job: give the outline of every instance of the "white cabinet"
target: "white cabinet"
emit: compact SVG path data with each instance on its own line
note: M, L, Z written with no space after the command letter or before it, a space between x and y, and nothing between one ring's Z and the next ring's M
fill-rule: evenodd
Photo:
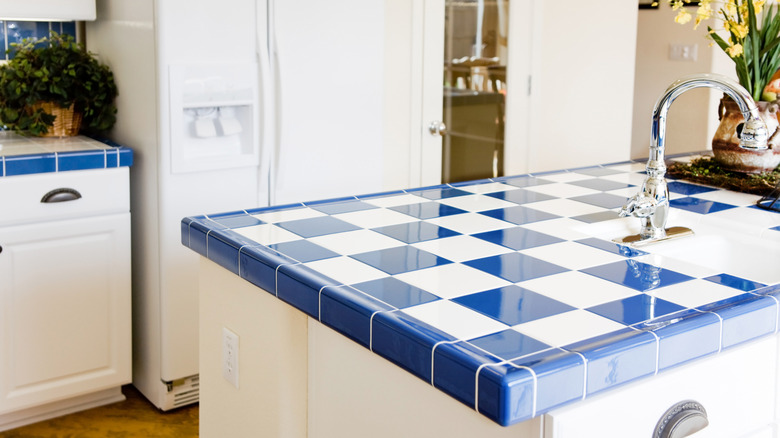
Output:
M0 182L0 257L0 430L74 410L72 404L86 407L122 399L120 386L131 381L130 217L127 167L9 178ZM44 194L63 188L67 200L49 204L41 202Z

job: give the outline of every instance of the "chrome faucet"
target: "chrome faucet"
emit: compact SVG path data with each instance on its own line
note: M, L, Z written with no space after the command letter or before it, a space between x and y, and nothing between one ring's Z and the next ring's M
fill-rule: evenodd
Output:
M641 220L641 232L637 234L614 240L615 242L639 245L681 236L693 234L690 229L682 227L665 228L669 211L668 187L665 178L666 169L664 158L666 119L668 111L672 103L679 95L694 88L707 87L718 89L732 98L737 104L745 120L740 133L740 148L758 150L767 148L768 131L765 124L759 117L759 111L753 99L747 91L735 81L724 76L711 74L700 74L682 78L671 84L655 104L652 123L650 154L646 169L647 175L639 193L629 199L619 212L620 217L633 216Z

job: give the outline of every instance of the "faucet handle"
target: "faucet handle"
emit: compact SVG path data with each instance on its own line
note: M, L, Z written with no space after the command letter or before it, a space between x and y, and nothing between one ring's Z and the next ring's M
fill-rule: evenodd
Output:
M656 209L657 203L654 198L646 196L642 193L638 193L627 200L627 203L623 206L619 212L619 217L626 217L630 215L639 218L645 218L653 215Z

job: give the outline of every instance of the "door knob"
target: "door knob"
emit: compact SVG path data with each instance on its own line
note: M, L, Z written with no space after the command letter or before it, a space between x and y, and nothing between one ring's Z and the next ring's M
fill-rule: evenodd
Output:
M438 121L432 121L429 125L428 127L430 134L435 136L437 135L442 136L446 134L446 125L441 121L436 120Z

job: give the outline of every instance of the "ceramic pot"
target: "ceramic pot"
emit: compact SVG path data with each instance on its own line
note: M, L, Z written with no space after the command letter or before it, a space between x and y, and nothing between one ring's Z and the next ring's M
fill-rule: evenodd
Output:
M737 105L731 98L725 96L721 99L718 111L720 123L713 138L712 147L714 158L725 168L732 171L751 174L762 173L774 170L780 163L780 133L777 112L779 107L777 103L761 101L757 103L760 112L760 116L767 126L769 137L768 145L770 149L762 150L752 150L739 148L739 136L737 130L738 125L745 121Z

